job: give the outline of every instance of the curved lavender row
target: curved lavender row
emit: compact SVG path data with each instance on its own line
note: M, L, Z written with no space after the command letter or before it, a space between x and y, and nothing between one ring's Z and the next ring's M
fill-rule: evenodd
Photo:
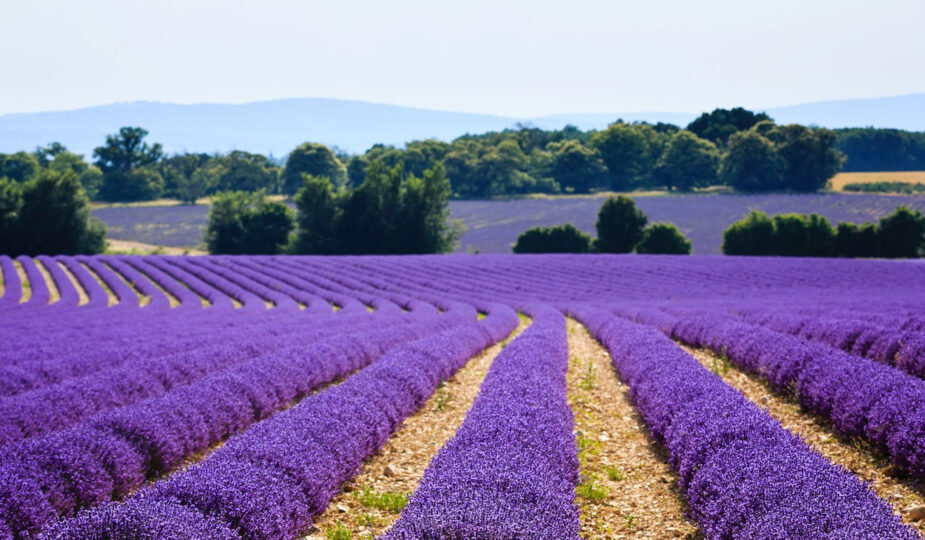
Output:
M30 284L31 291L31 295L28 301L23 304L23 307L33 308L49 306L50 300L50 292L43 275L38 269L34 260L26 256L20 256L16 258L22 267Z
M60 306L74 307L78 305L80 299L77 291L62 269L54 259L48 256L41 255L36 257L36 260L44 266L52 278L59 293L61 299L53 305Z
M859 478L825 460L747 399L712 374L658 331L616 317L604 311L575 307L574 313L610 351L614 365L630 388L633 400L655 439L667 447L671 464L680 475L679 485L694 518L709 538L869 538L914 539L918 534L903 525L887 504L877 498Z
M103 288L82 265L80 265L76 259L70 256L57 256L55 258L67 267L87 294L89 301L81 308L106 308L109 304L109 295Z
M146 308L153 311L162 311L170 308L170 302L167 296L157 287L153 283L150 279L144 276L135 268L127 264L119 258L115 257L108 257L101 259L115 271L117 272L141 293L149 298L149 302Z
M212 373L266 354L291 350L296 351L318 339L351 327L364 320L355 317L324 318L324 324L306 325L301 331L259 339L257 334L249 334L256 339L231 339L222 344L198 348L192 351L155 357L135 356L124 358L118 367L94 372L86 376L67 380L61 383L0 399L0 448L15 441L52 432L80 421L97 413L153 397Z
M76 260L84 265L95 273L99 278L112 292L118 300L113 307L121 310L126 309L132 309L140 307L138 298L135 292L109 268L102 264L97 257L83 256L75 256Z
M151 256L140 260L157 269L177 282L179 286L187 288L197 296L197 304L201 298L207 300L209 309L224 310L231 310L235 307L230 297L196 276L177 266L169 264L167 257L157 256Z
M372 295L365 292L356 291L342 285L319 273L312 273L308 271L308 265L304 263L305 259L299 259L298 263L294 263L282 257L275 257L271 260L284 269L288 269L293 276L301 280L302 286L321 288L331 295L335 294L342 298L344 297L351 298L353 302L350 306L341 303L342 309L353 308L358 302L361 309L366 309L366 304L371 302L375 298L382 298L382 295ZM418 302L417 300L406 298L398 300L400 302ZM333 301L341 302L336 296L328 296Z
M397 291L387 288L383 288L384 283L375 279L360 279L355 276L350 275L349 269L341 267L334 270L323 260L312 268L317 272L315 278L321 277L327 286L346 291L357 291L368 297L380 296L394 303L403 305L407 309L412 310L430 307L446 310L452 305L453 301L441 296L415 294L411 297L404 291Z
M236 271L267 287L279 290L304 305L308 312L331 313L331 306L320 297L298 288L289 280L287 275L276 271L271 268L262 269L251 264L248 257L235 257L234 262Z
M168 259L169 263L175 267L182 269L189 274L195 276L221 293L239 302L241 309L266 311L267 307L264 299L244 287L230 281L209 269L189 261L184 256Z
M0 307L10 307L18 305L20 299L22 295L22 286L21 281L11 258L6 255L0 255L0 270L3 274L4 289L4 293L0 298Z
M202 307L201 299L189 288L180 284L175 278L149 262L150 258L122 256L118 258L123 261L128 265L145 274L154 283L179 301L179 308L198 309Z
M330 339L296 352L269 355L176 389L157 398L99 416L75 428L40 439L25 441L5 450L0 460L0 518L14 531L34 531L61 516L70 516L79 508L99 504L124 495L141 486L146 478L174 469L186 458L209 447L291 403L320 385L346 375L371 361L388 349L460 323L466 316L450 315L436 320L425 318L418 324L391 326Z
M567 403L565 375L568 355L564 318L560 312L546 308L535 310L532 325L508 345L495 359L470 410L456 434L440 451L428 467L417 489L395 525L382 538L389 540L487 538L578 539L578 510L574 503L574 489L578 482L578 464L571 411Z
M297 302L292 298L268 287L242 273L231 272L226 266L227 262L221 256L207 259L199 258L190 258L187 262L205 269L230 283L234 284L259 297L262 303L269 302L273 304L272 308L284 311L297 311L299 307Z
M925 477L925 381L892 368L819 343L807 342L793 336L742 323L704 315L680 320L673 327L672 336L685 342L726 354L730 361L746 370L764 376L779 392L793 392L803 407L815 414L829 419L839 432L849 435L864 438L887 452L891 461L918 477Z
M340 306L340 313L351 312L366 312L366 306L358 298L353 296L352 291L346 291L338 287L331 288L319 283L317 277L306 274L304 267L298 266L287 267L283 262L283 257L261 257L249 259L256 264L265 265L263 268L276 264L290 274L291 279L296 280L296 285L323 298L328 302Z
M57 524L44 533L43 538L72 539L91 537L104 525L111 538L135 538L139 518L146 520L142 528L157 528L169 537L178 537L195 524L196 519L171 523L147 510L154 505L198 510L201 520L220 520L225 526L214 537L223 538L236 534L248 538L293 538L309 527L311 518L324 509L340 484L357 473L364 459L378 450L403 420L426 401L439 384L476 353L510 333L517 324L515 312L497 305L488 317L394 349L337 386L324 391L236 436L202 463L150 487L122 505L106 505Z

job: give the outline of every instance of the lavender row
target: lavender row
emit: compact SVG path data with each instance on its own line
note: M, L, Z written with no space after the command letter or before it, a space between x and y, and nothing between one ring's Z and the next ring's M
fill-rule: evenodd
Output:
M708 538L918 538L915 532L904 526L888 505L876 497L864 483L844 469L830 463L752 403L698 363L658 331L616 317L603 310L576 308L574 313L610 351L615 367L631 390L632 397L652 436L667 448L670 463L679 475L679 485L693 516Z
M136 316L125 320L120 328L127 333L125 341L99 344L78 344L65 348L50 345L14 362L7 356L0 367L0 409L6 397L38 389L79 377L86 377L105 370L113 370L142 360L149 361L170 356L199 357L217 354L221 351L236 346L245 347L256 339L271 337L283 338L327 325L342 326L340 319L303 316L284 319L274 317L242 320L227 319L211 321L204 317L193 319L178 317L178 321L197 327L198 331L193 333L181 333L179 328L159 328L148 319ZM230 336L225 333L232 329L236 330Z
M159 395L175 387L187 384L206 375L266 354L277 352L284 354L294 353L318 339L338 332L362 330L364 324L373 325L377 319L360 316L346 316L325 320L326 324L305 324L302 330L293 334L277 336L270 333L248 335L252 339L232 340L225 344L198 348L186 353L126 359L116 368L97 371L87 376L67 380L61 383L0 399L0 447L15 441L48 433L78 422L98 413Z
M2 296L0 296L0 307L9 308L18 305L22 294L22 284L12 260L9 256L0 254L0 271L3 275L4 291Z
M578 539L579 521L573 493L578 482L578 464L571 411L567 403L565 375L568 355L564 318L560 312L546 308L537 308L531 326L496 357L469 412L456 434L440 451L428 467L419 486L398 521L383 538L389 540L408 540L424 538L533 538Z
M835 428L843 434L863 438L886 451L891 461L919 478L925 478L925 381L879 363L849 354L823 344L802 340L796 337L717 316L704 315L682 319L672 326L671 335L694 346L705 347L726 355L729 360L745 370L762 375L780 392L792 393L806 410L830 420Z
M11 530L33 532L61 516L72 516L76 510L121 497L140 487L145 479L174 469L190 456L209 447L293 402L323 384L344 376L368 363L390 348L460 323L460 315L423 319L416 324L391 325L326 340L297 351L268 355L175 389L159 397L95 417L72 429L7 447L0 459L0 515Z
M859 320L853 320L803 317L781 312L747 313L743 320L767 327L776 331L789 333L828 344L860 356L864 356L895 367L925 379L925 333L920 331L886 328Z
M156 484L120 505L108 504L51 527L43 538L87 538L104 529L112 538L135 537L156 531L160 538L187 538L208 530L207 538L294 538L310 526L310 518L324 509L340 484L357 473L364 459L376 452L405 418L423 404L440 381L448 377L477 352L508 334L517 324L516 313L499 305L487 318L397 348L342 383L306 399L298 405L233 438L201 464Z

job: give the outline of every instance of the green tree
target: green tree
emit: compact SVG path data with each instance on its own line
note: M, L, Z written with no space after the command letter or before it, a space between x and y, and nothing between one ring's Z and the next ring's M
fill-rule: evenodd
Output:
M445 157L443 163L455 194L465 198L486 197L491 194L491 184L478 175L478 159L469 147L463 147L454 143L454 148Z
M899 206L889 215L880 219L877 236L878 246L878 256L886 258L913 258L920 257L925 246L925 216L920 212L911 210L905 206Z
M365 179L366 169L368 167L369 163L365 156L353 156L347 164L348 187L355 187L361 185L364 179Z
M595 246L598 251L604 253L630 253L642 239L645 227L648 221L646 215L638 209L632 199L623 195L616 197L610 197L604 202L599 211L596 224L597 236Z
M6 177L16 182L23 183L33 178L38 172L40 168L39 162L34 155L22 151L12 154L0 154L0 177Z
M836 147L836 135L834 131L820 128L810 128L795 124L776 126L768 130L768 137L775 142L778 153L785 162L784 187L801 192L813 192L824 188L829 180L837 174L844 162L844 157Z
M293 251L299 253L336 254L388 254L439 253L452 251L461 232L460 223L449 219L450 183L443 168L439 163L424 172L423 177L405 176L401 165L389 169L380 161L372 161L368 167L363 183L358 187L335 192L327 179L305 175L303 186L296 195L299 228L293 246Z
M272 192L276 191L279 177L279 168L272 163L266 156L235 150L224 156L214 157L205 167L212 167L221 166L216 171L216 176L210 188L210 193L225 191L241 191L254 192L259 191Z
M847 222L840 222L837 227L835 243L835 255L839 257L857 258L861 257L868 258L875 257L877 253L877 236L878 228L876 224L870 223L866 223L859 226L853 223Z
M761 191L782 189L784 185L784 176L786 168L786 162L781 158L772 142L754 130L749 130L735 133L729 140L728 149L722 160L720 171L720 176L723 183L742 191Z
M375 161L369 167L363 184L339 198L340 215L335 233L336 240L335 245L336 252L343 254L381 254L392 253L395 248L396 240L395 231L397 215L400 205L403 170L400 164L388 170L381 161Z
M163 186L163 179L152 168L163 156L162 146L157 143L150 145L144 141L149 132L139 127L122 127L118 134L108 135L104 146L98 147L94 150L95 163L103 173L103 179L99 195L105 201L127 201L151 199L160 196Z
M88 197L92 200L97 198L99 190L102 184L103 176L99 168L86 162L81 155L67 151L65 147L59 143L52 143L47 147L41 148L36 151L43 151L43 158L38 160L44 167L61 172L71 171L78 175L81 184Z
M654 134L647 134L644 127L618 122L610 125L607 129L593 134L591 138L591 144L598 150L610 177L610 187L615 190L622 191L641 186L652 169L658 156L653 148Z
M532 227L520 235L512 249L514 253L590 253L592 243L591 236L568 223L551 227Z
M184 204L195 205L199 199L203 197L215 186L219 183L219 180L226 171L222 165L216 164L217 165L203 167L193 170L190 174L176 177L175 192L178 199Z
M266 201L263 191L251 192L219 192L213 199L209 214L209 220L205 238L210 254L274 254L281 253L287 244L294 225L294 212L283 203Z
M425 172L440 163L450 149L450 144L432 139L425 140L413 141L407 144L403 153L402 160L403 167L406 174L415 177L422 178Z
M495 146L489 147L476 162L474 172L478 179L478 182L484 186L486 196L522 192L525 186L530 184L532 180L524 171L527 166L527 158L515 140L505 139Z
M182 153L163 158L158 165L158 171L164 180L164 189L163 196L178 199L185 203L190 203L188 195L185 199L179 192L181 184L188 184L194 173L208 164L212 158L208 153Z
M443 166L439 162L431 168L424 171L422 177L410 176L402 185L401 201L396 232L397 241L393 253L445 253L453 250L462 232L461 222L450 219L448 200L451 193L450 183Z
M337 187L345 185L347 180L347 170L331 149L322 144L307 142L290 151L282 176L283 185L282 192L287 195L294 195L302 185L302 174L308 174L314 176L327 177Z
M657 164L654 173L657 182L666 185L670 190L674 188L683 191L688 191L697 187L704 187L716 184L720 159L719 150L712 142L700 138L688 131L679 131L672 138Z
M22 207L22 187L19 183L4 177L0 177L0 254L14 254L19 252L19 243L21 236L18 229L19 221L19 213Z
M781 214L773 216L774 232L771 254L783 256L816 257L823 257L835 255L835 231L828 220L816 214L808 216L797 214Z
M94 254L104 252L106 231L103 224L91 216L89 202L81 186L77 174L72 171L58 171L46 169L22 186L22 196L15 227L20 240L15 243L18 252L32 256L42 254Z
M588 193L604 179L606 169L596 150L587 147L575 140L569 140L561 143L552 143L546 148L552 152L553 159L552 176L563 189L570 189L577 193Z
M764 113L755 113L740 107L730 109L724 109L718 108L709 113L704 113L688 125L687 129L701 138L709 140L720 146L725 146L730 137L738 132L747 130L762 121L771 121L770 117Z
M335 230L339 218L337 202L329 179L305 174L303 178L303 186L298 191L295 197L295 202L297 210L297 234L293 246L294 253L311 254L324 254L333 252L336 244Z
M65 146L59 142L52 142L47 145L37 147L33 154L40 166L47 167L51 161L60 154L66 152L67 150Z
M637 253L644 254L666 254L689 255L691 252L691 243L686 237L674 224L668 223L655 223L648 227L645 231L642 239L636 247Z
M762 212L751 211L749 215L731 225L725 230L723 235L722 252L727 255L766 255L772 252L774 244L774 223L768 215Z

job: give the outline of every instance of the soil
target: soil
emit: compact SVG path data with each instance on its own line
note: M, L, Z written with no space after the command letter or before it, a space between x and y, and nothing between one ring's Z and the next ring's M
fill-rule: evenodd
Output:
M629 388L619 378L611 363L610 355L590 334L585 327L573 320L568 320L568 333L570 360L567 376L570 405L575 415L576 436L579 442L582 484L578 490L577 502L580 508L581 536L587 539L651 539L704 538L695 525L685 517L686 506L677 489L677 477L667 463L667 456L663 448L651 439L629 396Z

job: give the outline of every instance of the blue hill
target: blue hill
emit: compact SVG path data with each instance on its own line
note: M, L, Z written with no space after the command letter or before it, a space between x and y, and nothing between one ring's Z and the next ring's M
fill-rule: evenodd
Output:
M548 129L572 124L584 129L601 128L619 118L629 121L669 122L684 125L696 116L692 113L651 112L584 114L561 114L532 118L521 118L432 110L366 102L318 98L295 98L240 104L197 104L187 105L153 102L119 103L66 111L10 114L0 116L0 153L29 149L53 141L60 141L74 151L89 154L103 142L105 135L127 125L143 126L151 132L151 139L162 143L169 152L186 151L212 152L238 149L283 156L299 143L310 140L337 146L350 152L362 152L375 143L401 145L407 141L432 137L447 141L465 133L477 133L514 127L520 122ZM780 122L793 122L831 127L870 126L925 130L925 93L890 98L835 101L768 109L768 113Z

